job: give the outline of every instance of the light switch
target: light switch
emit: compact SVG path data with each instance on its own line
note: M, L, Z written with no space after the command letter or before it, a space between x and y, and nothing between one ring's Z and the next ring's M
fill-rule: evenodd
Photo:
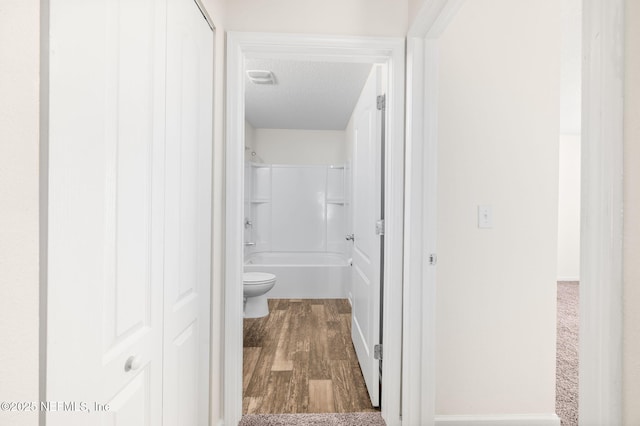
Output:
M483 229L489 229L493 227L493 220L492 209L490 205L478 205L478 228Z

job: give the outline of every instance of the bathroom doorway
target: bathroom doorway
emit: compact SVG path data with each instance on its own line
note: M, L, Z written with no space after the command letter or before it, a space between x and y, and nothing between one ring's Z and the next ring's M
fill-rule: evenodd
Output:
M227 192L227 219L227 236L225 341L225 408L233 421L263 403L255 393L243 400L244 389L254 393L261 379L243 383L243 365L248 365L245 374L256 368L264 372L269 363L271 385L283 380L305 393L309 402L298 411L313 411L319 398L310 398L310 394L326 396L333 393L357 396L346 403L334 399L332 411L360 411L382 405L382 414L390 425L399 418L401 304L403 135L402 126L402 43L398 40L377 39L329 38L321 43L315 38L303 36L259 35L231 33L229 37L228 86L229 116L227 158L228 179ZM259 270L276 274L276 284L268 295L271 314L265 319L248 319L243 340L242 271ZM326 324L326 337L334 341L325 347L335 353L333 370L342 374L337 387L327 377L308 377L297 383L290 382L296 357L324 339L323 327L313 327L319 322ZM243 342L253 344L271 332L269 325L280 328L276 339L271 340L273 355L258 355L266 347L250 346L243 364ZM373 140L387 139L385 153L362 150L367 132ZM362 285L375 280L395 283L382 294ZM381 374L377 351L382 338L388 348ZM366 181L372 197L355 196L353 188ZM353 393L344 386L344 377L359 378L364 386L355 385ZM391 108L378 110L377 96L384 93ZM363 232L361 221L351 219L359 210L370 223ZM394 171L382 178L382 166L374 160L384 158L386 169ZM383 252L390 254L377 263L371 259ZM360 285L352 285L354 274L362 279ZM380 320L383 305L385 312L396 313ZM365 92L372 94L365 103L360 96ZM383 207L382 188L389 194ZM384 217L394 218L384 226L380 220ZM289 86L297 79L302 88ZM319 360L325 367L333 360ZM380 395L380 378L385 384ZM383 113L387 126L381 126ZM261 103L261 111L252 107ZM282 402L275 411L282 411ZM295 319L303 324L299 329Z
M375 64L251 58L245 61L244 272L269 273L275 277L275 287L266 293L272 308L268 314L254 315L250 308L254 302L248 298L245 304L243 351L243 414L315 412L368 411L380 406L380 360L371 349L380 345L381 331L380 325L382 284L383 234L375 225L383 220L382 174L383 108L377 101L383 94L383 67Z

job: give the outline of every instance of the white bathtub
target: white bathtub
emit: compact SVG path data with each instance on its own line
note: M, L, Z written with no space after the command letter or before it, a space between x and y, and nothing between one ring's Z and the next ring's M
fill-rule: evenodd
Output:
M345 298L348 280L350 276L350 268L345 257L336 253L300 253L264 252L251 254L245 261L244 268L245 272L268 272L276 275L276 283L273 289L267 294L267 298Z

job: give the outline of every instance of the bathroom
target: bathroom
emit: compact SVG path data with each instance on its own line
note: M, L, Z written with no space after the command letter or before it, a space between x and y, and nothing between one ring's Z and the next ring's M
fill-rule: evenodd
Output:
M375 120L375 96L382 84L382 67L365 63L312 62L265 59L249 59L246 64L245 94L244 247L245 344L244 353L244 413L271 413L375 410L378 405L379 379L369 380L365 387L362 371L374 370L372 365L363 365L360 353L369 352L350 335L353 326L359 334L379 333L379 327L371 327L370 321L379 322L379 313L370 316L368 311L359 322L350 314L359 293L354 278L353 257L366 249L359 250L353 239L360 222L354 223L354 202L367 210L372 222L380 217L372 206L381 201L381 186L368 184L369 190L360 191L363 195L353 200L354 158L364 159L368 164L360 167L360 184L381 171L375 160L380 158L380 150L373 150L369 140L358 142L358 135L376 135ZM323 345L342 345L339 363L350 362L345 369L353 384L338 389L329 375L320 380L305 372L304 404L269 404L256 383L263 382L265 386L275 378L250 379L255 371L268 376L292 369L294 376L298 376L295 351L276 351L270 358L260 353L256 329L276 340L272 346L309 346L314 350L314 335L322 342L324 332L330 337ZM380 254L380 236L357 240L364 244L376 240L377 244L370 245ZM318 403L316 395L331 394L329 405ZM293 379L286 379L288 389L298 386ZM373 119L363 120L357 112L369 114ZM306 333L307 343L300 343L300 333ZM274 324L280 327L275 333L267 328ZM326 323L330 326L328 332L317 325ZM291 343L285 333L299 341ZM357 203L367 196L372 201ZM250 291L259 287L263 288L255 294ZM331 365L333 359L321 360ZM304 368L315 369L307 363Z
M352 233L350 202L350 183L353 143L352 114L365 82L371 72L372 64L328 63L251 59L246 66L247 70L272 71L274 84L254 83L247 76L245 116L244 241L245 271L273 272L278 278L277 285L269 293L269 298L349 298L349 287L351 244L345 237Z

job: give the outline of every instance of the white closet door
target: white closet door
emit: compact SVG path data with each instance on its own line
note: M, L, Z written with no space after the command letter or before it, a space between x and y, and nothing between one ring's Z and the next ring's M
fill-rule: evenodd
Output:
M213 33L193 0L169 0L167 10L167 66L166 81L167 99L165 222L165 284L164 305L165 319L164 342L164 426L203 426L208 424L209 378L209 308L211 253L211 187L212 135Z
M50 406L46 416L48 426L112 425L116 426L205 425L208 417L210 244L211 240L212 32L192 0L99 0L93 1L51 0L50 142L49 179L47 379L46 400L65 402Z
M162 166L157 160L163 150L164 86L156 70L164 68L163 4L153 0L115 0L87 1L51 0L49 194L48 257L47 368L46 400L67 403L52 405L46 414L47 426L97 425L152 426L161 424L162 386L162 225L159 220Z

